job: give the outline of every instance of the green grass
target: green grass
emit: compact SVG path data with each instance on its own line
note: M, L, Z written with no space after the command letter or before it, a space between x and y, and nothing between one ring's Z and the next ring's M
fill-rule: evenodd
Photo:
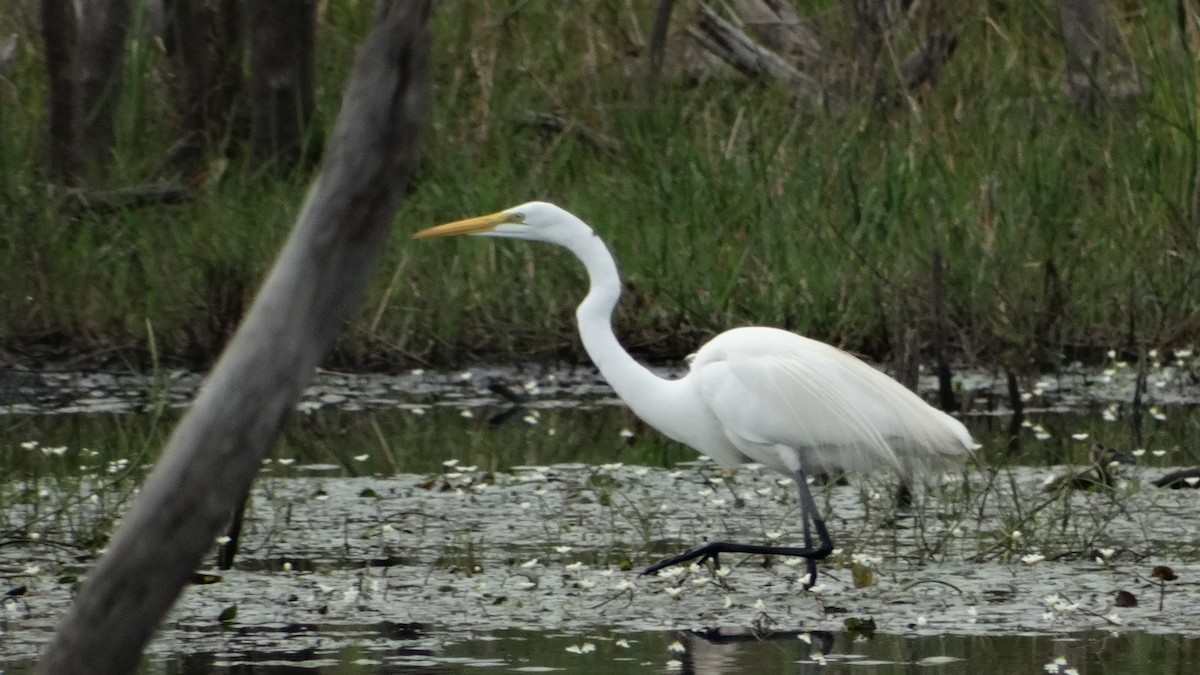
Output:
M638 106L632 87L640 63L627 48L644 34L654 4L596 0L549 6L498 1L443 3L435 19L433 65L435 103L424 159L359 314L347 328L333 362L352 367L453 364L472 359L579 359L572 310L585 291L581 268L563 252L520 244L467 241L412 242L406 235L437 222L496 210L536 197L555 201L581 215L611 243L630 288L617 316L619 332L637 353L652 359L677 359L715 332L744 323L777 325L886 359L899 331L912 327L926 343L932 338L931 254L935 246L945 252L948 343L962 362L1023 370L1052 367L1064 358L1096 359L1111 346L1137 355L1149 347L1189 346L1200 338L1200 235L1192 221L1191 193L1196 157L1195 55L1182 45L1172 9L1152 4L1125 18L1124 28L1153 93L1130 108L1092 120L1078 114L1058 89L1063 59L1048 8L978 3L956 10L961 44L938 86L885 115L855 104L840 116L791 105L779 88L726 73L694 87L667 76L654 106ZM0 213L7 224L0 239L0 345L17 354L42 345L77 354L114 354L135 367L149 363L147 325L164 362L207 363L227 338L295 217L311 174L257 178L235 161L220 184L192 203L98 215L64 209L45 183L42 63L31 16L0 9L0 34L16 31L27 37L10 82L0 88ZM109 186L141 183L176 137L164 59L149 40L131 51ZM317 125L331 128L356 46L370 25L369 6L332 2L318 30ZM558 112L621 141L620 152L601 154L574 137L541 133L518 122L526 110Z

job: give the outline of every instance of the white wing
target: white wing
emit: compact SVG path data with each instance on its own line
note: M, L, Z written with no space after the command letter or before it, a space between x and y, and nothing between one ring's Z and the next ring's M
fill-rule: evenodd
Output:
M716 417L729 441L749 458L781 470L871 469L885 466L903 474L952 463L964 457L974 443L962 423L932 407L896 381L849 354L828 345L785 331L768 328L741 328L718 335L697 353L689 376L703 402Z

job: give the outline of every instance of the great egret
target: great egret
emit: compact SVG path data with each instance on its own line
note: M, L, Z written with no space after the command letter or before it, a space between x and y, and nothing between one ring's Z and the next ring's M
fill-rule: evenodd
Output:
M548 202L530 202L493 214L449 223L417 232L414 239L467 235L546 242L568 249L586 266L591 288L575 313L585 350L618 396L644 421L666 435L727 466L749 461L760 463L793 478L798 486L804 535L804 548L710 542L647 567L643 575L695 559L715 558L721 553L779 554L806 557L809 586L816 582L815 560L828 556L834 546L807 484L805 472L888 467L906 477L919 470L947 466L963 460L975 443L961 422L929 405L902 385L841 349L783 330L766 327L738 327L716 336L689 358L690 371L676 381L658 377L623 350L612 330L611 316L622 290L616 263L604 242L578 217ZM813 545L810 523L819 540Z

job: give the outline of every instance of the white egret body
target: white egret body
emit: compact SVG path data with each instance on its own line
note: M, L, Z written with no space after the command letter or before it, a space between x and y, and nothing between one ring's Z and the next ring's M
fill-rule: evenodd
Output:
M416 238L470 235L538 241L559 245L573 252L586 266L591 288L577 310L578 328L586 351L614 391L641 419L664 434L728 466L752 460L795 478L800 488L806 546L802 549L713 542L653 565L647 571L724 552L774 553L803 556L809 560L810 584L816 580L813 560L827 555L833 546L805 482L805 473L840 469L869 470L885 465L906 477L919 470L948 466L964 459L975 443L961 422L932 407L898 382L842 350L780 329L764 327L735 328L716 336L692 356L688 374L676 381L661 378L629 356L612 333L611 317L622 289L616 264L606 245L589 226L569 212L549 203L531 202L494 214L450 223L418 232ZM822 546L812 547L809 522L815 526Z

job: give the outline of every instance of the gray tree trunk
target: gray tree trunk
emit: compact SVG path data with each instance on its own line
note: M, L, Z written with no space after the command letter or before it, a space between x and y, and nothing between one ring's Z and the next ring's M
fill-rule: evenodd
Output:
M50 171L54 179L67 183L74 183L80 174L83 163L79 145L75 139L75 102L72 69L78 18L75 13L73 0L42 0L40 9L42 34L48 82L47 108L48 126L47 132Z
M81 11L77 28L77 39L72 67L76 102L74 139L81 145L81 156L86 174L100 176L110 161L114 140L115 114L122 87L124 58L131 15L131 0L91 0L80 5Z
M250 40L250 67L251 153L256 165L262 167L277 163L286 165L295 161L301 149L304 133L312 114L316 0L251 0L247 3Z
M189 149L197 150L208 148L224 139L237 116L235 104L242 88L240 48L241 44L241 20L238 0L164 0L167 27L165 37L168 54L173 61L185 133Z
M1145 93L1144 79L1138 70L1120 29L1115 8L1111 0L1060 0L1058 4L1061 36L1066 56L1066 70L1062 82L1062 88L1074 105L1083 113L1093 116L1099 113L1102 104L1120 104L1139 97Z
M172 436L163 455L43 655L38 671L50 675L103 675L132 672L151 634L178 596L232 512L243 499L307 381L360 296L373 261L389 231L400 194L417 162L419 139L426 122L429 98L426 76L430 0L381 0L377 7L377 27L360 51L321 173L311 189L293 231L251 309L192 406Z

